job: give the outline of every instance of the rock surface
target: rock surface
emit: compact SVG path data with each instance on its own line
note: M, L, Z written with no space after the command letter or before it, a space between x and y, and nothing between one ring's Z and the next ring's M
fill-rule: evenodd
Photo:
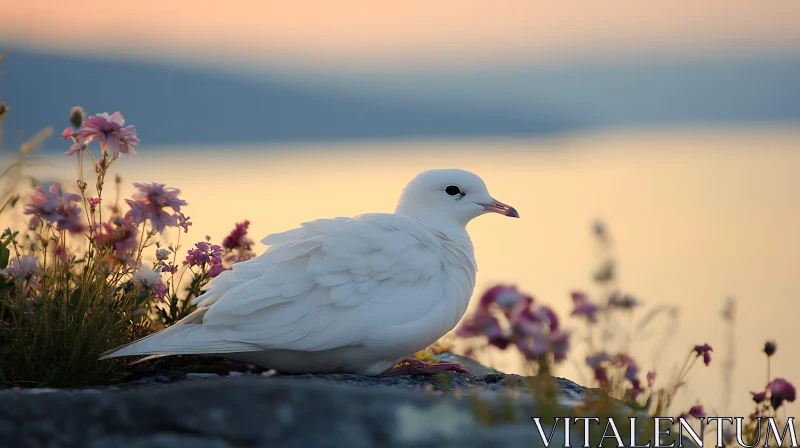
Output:
M374 378L345 374L278 376L240 374L224 377L211 373L191 373L180 378L163 375L105 388L56 390L52 389L8 390L0 392L0 447L195 447L267 447L300 446L320 447L337 446L357 447L434 446L439 447L544 446L530 418L535 412L535 405L525 381L537 381L487 370L478 374L449 373L433 377L408 377ZM590 391L568 380L556 378L559 402L569 407L579 404ZM552 446L560 446L560 441L554 440Z

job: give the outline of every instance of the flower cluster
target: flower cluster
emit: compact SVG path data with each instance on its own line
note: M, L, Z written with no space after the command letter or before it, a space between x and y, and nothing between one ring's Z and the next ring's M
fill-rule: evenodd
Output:
M569 346L569 334L561 330L557 316L551 309L545 306L535 306L533 297L522 294L515 287L499 285L490 289L482 296L475 314L459 327L456 334L462 337L486 337L490 345L503 349L511 345L516 346L527 360L539 360L551 353L555 362L560 362L565 359ZM496 316L503 318L502 325Z
M788 381L783 378L775 378L768 383L764 391L758 392L751 392L752 398L758 407L752 417L756 417L761 415L769 410L766 405L767 401L773 410L777 410L785 402L794 402L796 398L796 391L794 386ZM774 355L777 349L777 344L773 341L766 342L763 350L767 357L768 372L769 368L770 358Z
M640 370L638 365L633 358L626 354L622 353L611 355L605 352L600 352L586 358L587 365L593 370L596 379L604 388L609 388L611 380L620 377L630 383L631 387L627 390L626 395L631 398L636 397L642 393L644 389L638 376ZM648 387L652 386L655 376L653 372L647 373ZM615 372L621 372L621 375L616 375Z
M0 346L0 358L11 367L3 380L12 383L38 381L74 385L99 381L95 372L105 375L110 371L94 367L103 350L146 335L154 326L175 324L195 310L191 300L202 294L204 285L213 277L226 269L222 261L237 262L253 257L252 242L247 236L248 220L237 224L222 246L211 244L210 237L192 247L182 265L176 258L181 249L180 238L192 224L182 208L188 204L180 196L180 190L157 183L134 183L135 194L124 202L120 196L121 176L114 174L117 197L102 196L107 177L121 154L134 154L139 141L134 126L127 125L120 112L100 114L87 118L81 107L70 110L69 126L61 135L72 142L67 155L80 154L76 194L69 194L58 184L36 189L25 203L24 214L29 227L18 241L19 232L8 229L0 233L0 327L10 327ZM177 244L162 248L161 243L170 227L177 236ZM87 349L68 357L60 356L64 346L79 346ZM84 178L84 156L95 164L91 179ZM15 207L19 195L12 195L0 212ZM63 331L78 323L93 331ZM88 147L99 141L100 157ZM52 371L69 372L53 380ZM152 263L145 261L151 253Z
M781 406L784 402L794 402L796 398L796 391L793 385L783 378L776 378L768 384L766 388L770 395L770 402L773 408L776 409Z
M32 255L22 255L24 256L11 258L8 267L0 271L1 274L15 278L19 284L23 289L23 294L27 295L29 291L33 289L37 290L41 289L41 284L37 281L35 276L42 273L38 265L38 261L36 257Z
M229 235L225 237L222 243L222 247L229 250L242 249L249 249L253 242L252 240L247 237L247 230L250 224L250 220L246 220L240 223L236 223L234 228Z
M222 247L230 253L224 260L232 263L245 261L255 256L255 254L251 249L253 242L247 235L247 230L251 221L246 220L240 223L236 223L234 228L229 235L225 237L222 243Z
M163 184L155 183L146 184L134 183L139 192L134 194L132 199L125 199L131 210L125 215L135 223L142 223L149 220L153 230L162 234L166 227L176 227L187 219L180 212L181 206L187 205L186 201L178 198L179 189L169 188ZM166 209L172 209L172 214Z
M30 227L35 228L41 220L52 226L58 231L66 230L72 233L83 232L85 228L81 220L81 208L77 205L81 199L80 195L63 193L58 183L53 183L47 191L41 187L36 187L35 192L26 206L23 213L31 216Z
M750 416L750 421L747 429L754 438L760 436L759 419L763 417L776 417L778 409L787 402L794 402L796 399L796 390L794 385L787 380L779 377L772 379L769 375L771 358L775 353L777 349L777 344L773 341L765 342L764 351L766 357L768 377L768 382L763 391L757 392L750 392L753 400L756 405L754 412Z
M114 255L114 259L119 262L132 263L131 253L138 245L136 223L128 219L123 218L119 216L115 216L107 223L103 223L95 226L94 237L94 243L97 248L108 252Z
M210 272L216 273L209 276L214 277L225 269L222 264L222 246L210 244L210 237L206 237L206 242L199 242L195 244L195 248L188 250L187 257L182 263L190 267L197 266L204 270L208 268Z
M74 143L66 153L68 157L86 148L89 143L96 140L100 142L102 155L106 156L110 151L113 159L117 159L121 153L135 154L135 146L140 143L133 125L124 126L125 121L119 111L110 115L106 112L91 117L82 123L83 128L74 130L68 127L62 132L62 139L72 139ZM77 120L72 117L81 116L74 109L70 116L73 126Z

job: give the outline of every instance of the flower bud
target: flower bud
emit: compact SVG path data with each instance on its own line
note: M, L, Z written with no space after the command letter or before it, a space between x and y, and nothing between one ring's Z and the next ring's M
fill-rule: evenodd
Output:
M170 251L166 249L160 249L156 251L156 259L160 261L162 261L168 259L170 254Z
M85 113L83 108L79 106L75 106L70 110L69 120L71 125L76 129L80 128L85 118Z

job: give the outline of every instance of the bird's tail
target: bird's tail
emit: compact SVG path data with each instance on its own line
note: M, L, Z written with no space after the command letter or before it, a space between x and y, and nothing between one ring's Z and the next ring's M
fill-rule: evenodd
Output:
M166 329L133 342L105 352L100 356L101 360L118 357L145 355L205 354L214 354L257 351L261 348L252 344L227 340L224 329L210 327L202 323L202 317L208 308L197 311L181 321Z

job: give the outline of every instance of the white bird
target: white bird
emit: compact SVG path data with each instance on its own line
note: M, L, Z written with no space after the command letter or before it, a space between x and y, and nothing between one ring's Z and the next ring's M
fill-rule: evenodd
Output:
M235 264L205 285L206 292L192 301L199 309L181 321L164 330L104 354L102 358L143 355L208 354L238 360L288 373L319 373L338 372L371 375L402 373L430 374L443 370L463 370L456 364L427 364L414 360L403 370L390 368L434 342L456 326L466 310L475 285L477 266L466 225L472 219L489 211L518 218L517 210L492 198L481 178L465 170L430 170L417 175L404 189L394 214L366 214L351 218L320 219L302 224L300 228L268 236L261 242L269 247L261 256Z

